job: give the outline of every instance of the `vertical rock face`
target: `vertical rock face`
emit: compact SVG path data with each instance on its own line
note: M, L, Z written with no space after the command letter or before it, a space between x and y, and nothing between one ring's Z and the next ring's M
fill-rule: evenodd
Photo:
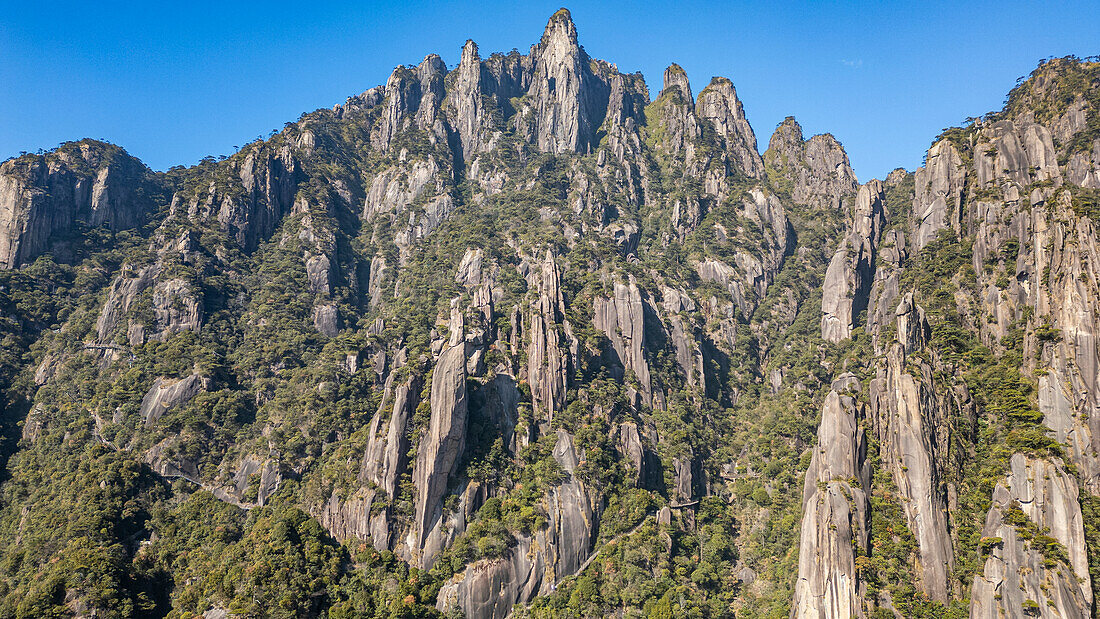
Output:
M490 619L503 619L509 616L515 604L529 602L539 593L545 568L545 558L542 553L532 551L532 539L520 539L505 559L493 562L482 561L468 566L463 573L442 587L437 597L437 608L446 612L457 608L463 612L463 616Z
M651 404L653 395L651 373L645 357L645 305L636 282L632 276L627 284L616 282L613 286L613 297L609 299L597 298L594 304L594 326L605 334L611 342L619 366L624 370L632 372L637 381L642 399L646 404Z
M391 370L384 383L382 402L371 424L369 441L360 469L359 480L373 483L386 493L391 500L396 496L398 475L404 470L408 447L406 434L408 421L415 409L418 386L416 378L410 378L394 388L395 372L405 365L406 353L403 348L394 357ZM387 422L382 427L384 408L391 400L392 396L392 410Z
M90 140L68 143L47 155L29 155L0 163L0 268L9 269L28 263L47 251L64 249L59 243L81 223L92 227L106 226L115 231L137 227L145 222L164 198L152 172L139 161L115 146Z
M1093 597L1087 559L1082 515L1078 500L1078 484L1063 468L1061 462L1039 460L1017 454L1012 457L1007 478L996 487L983 531L982 547L989 554L982 573L975 576L971 592L970 616L980 619L995 619L1008 616L1026 616L1083 618L1092 616Z
M445 188L443 180L439 176L442 170L438 162L432 156L426 159L404 162L400 165L391 167L377 175L372 181L364 203L363 218L368 220L379 214L401 214L415 201L423 196L431 197L442 193Z
M1076 152L1070 155L1069 162L1066 168L1065 181L1081 187L1095 189L1100 188L1100 137L1092 143L1091 154L1088 150Z
M732 254L732 265L718 259L708 258L695 263L696 271L701 279L720 284L728 290L737 308L744 318L750 317L765 297L770 286L786 260L789 248L790 226L785 210L776 196L758 189L752 189L742 198L737 214L755 224L764 240L743 235L743 228L733 231L720 224L715 226L716 241Z
M468 566L443 586L437 597L436 605L441 611L462 610L465 616L489 619L505 619L515 604L527 604L537 595L553 591L563 579L576 573L591 553L591 542L596 514L595 506L584 484L573 476L578 460L572 437L568 432L559 429L552 455L566 476L565 481L550 491L542 506L548 516L548 527L532 536L517 535L516 545L501 559L479 561Z
M665 86L654 103L658 116L656 126L651 126L650 130L658 130L660 135L658 147L675 157L682 157L686 165L698 166L697 159L698 141L701 136L701 130L694 109L694 101L690 98L691 88L687 76L678 65L672 64L665 71Z
M113 282L108 292L106 301L97 322L96 328L99 342L106 343L112 338L131 308L136 302L139 295L152 285L157 274L157 268L150 266L135 272L131 271L120 274ZM127 324L127 332L131 325Z
M192 186L177 191L172 198L169 221L214 222L246 252L252 252L265 240L269 238L287 215L292 211L299 184L305 177L295 149L289 142L277 146L267 143L250 145L232 158L222 163L220 170L210 167L194 179Z
M863 430L859 427L860 407L852 395L839 393L833 388L826 397L818 430L818 439L805 480L799 554L799 565L791 616L801 618L863 617L862 591L855 565L855 548L868 552L868 509L867 491L870 485L870 473L865 461L866 447Z
M921 589L933 600L946 601L949 594L948 579L954 560L947 528L947 500L942 482L939 430L946 433L945 417L936 398L936 386L932 383L932 368L918 358L907 358L921 341L916 334L926 333L928 328L921 311L907 298L898 308L898 338L907 342L896 342L887 350L886 363L870 386L871 406L884 464L889 468L898 492L907 523L915 536L919 549L920 565L917 570ZM907 363L915 363L920 366L921 376L918 380L907 369Z
M687 76L681 67L673 63L665 70L663 90L647 111L647 133L658 149L681 165L684 179L703 179L702 195L687 194L674 207L673 222L677 227L691 229L700 222L709 202L725 200L730 194L730 178L763 178L765 174L763 162L758 152L755 134L745 118L743 108L731 80L716 76L699 95L696 102L691 99L691 88Z
M446 66L437 54L429 54L414 70L407 67L397 67L391 75L385 87L385 107L380 129L372 139L376 147L384 151L389 150L400 133L413 127L430 133L434 139L445 139L446 135L439 114L444 95L444 81Z
M374 483L384 490L391 499L396 496L398 476L404 468L407 449L406 428L415 404L413 389L416 384L411 381L395 388L392 414L386 426L385 436L380 432L373 433L362 466L360 477Z
M796 203L823 208L840 208L843 196L848 195L856 189L856 178L843 147L830 134L816 135L804 141L801 127L793 117L787 117L777 128L770 140L764 159L777 176L773 181L789 188L791 197Z
M757 149L756 137L745 116L742 104L737 97L736 89L728 78L716 77L699 94L696 110L699 117L710 121L717 132L725 141L725 149L731 156L734 168L741 171L750 178L762 178L765 174L763 161ZM687 96L690 100L690 88Z
M687 105L693 105L694 100L688 77L685 71L677 63L671 63L665 70L663 74L663 83L662 92L666 91L670 88L677 88L681 98L689 104Z
M625 422L619 425L617 444L616 448L630 466L630 473L633 478L634 485L640 487L647 481L649 471L647 467L648 453L639 433L637 425L633 422Z
M591 551L595 507L584 484L574 474L579 462L572 435L564 430L557 430L557 440L552 455L566 475L566 480L548 494L549 527L545 533L548 551L547 574L548 587L577 572Z
M666 287L662 291L662 306L665 311L665 319L670 327L670 335L675 352L677 365L684 376L689 386L704 385L706 379L703 353L699 344L700 340L695 328L679 314L683 312L694 312L697 306L688 295L674 289Z
M532 140L541 151L554 153L587 152L594 145L595 131L602 123L606 107L607 87L594 76L589 68L589 58L577 43L577 33L568 11L562 8L551 17L539 44L532 48L531 57L534 61L534 70L528 95L532 101L530 124Z
M576 345L569 324L564 317L564 302L560 288L558 267L552 254L548 250L539 269L530 275L539 293L535 306L530 309L530 329L527 353L527 379L531 389L534 406L540 418L551 419L554 413L563 411L570 364L570 349Z
M482 138L483 126L486 122L482 86L482 66L477 46L472 40L468 40L463 48L460 62L457 69L457 80L454 86L454 114L453 125L459 136L463 157L469 162L477 152L486 146Z
M836 251L828 266L822 292L822 339L835 343L849 337L860 313L868 308L870 294L876 271L876 254L882 231L886 221L885 206L885 197L882 184L876 179L860 187L848 227L849 232Z
M244 190L243 198L235 199L228 194L221 200L221 207L216 217L224 229L248 250L255 249L262 240L270 236L286 214L290 212L301 176L299 163L289 147L285 146L274 152L262 148L248 155L240 164L238 175Z
M166 335L183 331L199 331L202 323L203 311L200 300L188 282L180 279L171 279L157 283L153 290L152 298L153 308L157 329L160 334Z
M147 427L152 426L163 414L172 409L187 402L205 388L206 381L200 375L192 375L185 378L176 380L160 377L156 379L150 389L142 400L140 410L141 417Z
M1033 182L1049 180L1059 185L1063 179L1050 132L1046 127L1025 120L1018 123L1008 120L1000 120L982 126L975 149L974 169L978 184L983 188L990 188L1002 181L1009 181L1023 188Z
M416 73L421 85L421 99L418 105L415 119L418 126L442 139L446 139L446 131L440 116L441 105L446 95L444 82L447 72L446 65L437 54L429 54L417 67Z
M383 283L387 274L388 268L387 262L385 257L381 255L376 255L371 259L370 264L368 280L368 301L372 309L379 306L384 299L384 294Z
M621 196L623 207L636 208L657 201L653 189L652 171L644 151L642 132L645 121L645 110L649 102L649 91L641 74L627 75L612 73L610 77L610 91L607 114L600 133L606 135L606 141L597 153L596 161L598 178L610 193ZM618 208L598 198L593 205L599 209L601 229L610 224L619 216ZM635 244L637 237L637 226L632 227Z
M402 348L393 357L391 370L384 381L382 401L371 422L368 433L369 441L361 462L358 477L359 489L343 499L335 493L321 506L314 506L313 513L331 534L341 541L350 539L369 540L377 551L391 550L395 544L389 520L390 507L397 498L399 476L407 471L407 455L409 447L407 436L408 422L416 407L420 384L415 376L394 388L395 372L406 364L406 351ZM376 506L376 500L385 505L380 510ZM392 410L386 408L392 404Z
M400 249L400 263L405 263L413 246L427 236L449 216L454 208L452 170L447 161L439 161L431 153L419 158L401 161L378 174L372 181L364 202L363 218L373 225L386 222L394 229L393 241ZM421 204L424 208L413 210L413 204Z
M894 319L898 299L901 294L901 279L903 266L910 257L906 241L907 235L902 229L891 229L883 234L876 248L875 271L868 298L866 328L875 336Z
M204 318L203 299L186 280L172 278L158 281L163 271L157 264L138 269L131 267L118 275L112 283L96 324L97 342L104 345L111 344L120 332L124 332L129 343L134 346L153 340L163 340L175 333L185 331L200 332ZM131 315L144 296L150 304L152 321L147 323L148 318L143 319Z
M955 146L945 139L935 143L928 152L925 165L916 171L913 213L915 218L913 242L917 252L934 239L940 230L951 228L958 230L966 175L966 171L962 159Z
M1059 336L1050 341L1035 343L1042 365L1049 370L1038 378L1038 406L1044 417L1044 423L1067 448L1067 454L1078 470L1085 487L1092 493L1100 493L1100 458L1097 454L1100 435L1100 268L1100 252L1095 221L1073 216L1066 196L1077 190L1071 189L1044 209L1033 209L1028 225L1035 232L1030 244L1032 251L1020 253L1017 277L1037 315L1057 329Z
M450 479L465 448L467 413L466 374L466 345L461 341L441 354L433 371L431 387L431 421L427 432L420 440L414 474L416 501L414 526L415 548L420 566L430 567L441 549L442 499Z

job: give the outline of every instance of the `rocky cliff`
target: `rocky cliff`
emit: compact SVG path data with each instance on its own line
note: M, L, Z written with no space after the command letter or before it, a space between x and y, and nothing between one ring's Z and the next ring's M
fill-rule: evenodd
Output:
M41 254L53 251L64 260L73 250L70 245L81 228L104 227L113 232L139 228L152 217L164 198L164 184L151 170L117 146L91 140L66 144L44 155L26 155L0 164L0 268L11 269L31 262Z
M1047 61L1011 92L1005 108L935 137L922 167L858 183L840 141L828 134L806 137L793 117L777 126L763 155L732 80L717 76L696 93L684 68L670 63L658 85L588 55L568 10L555 12L528 53L486 54L468 40L453 68L433 53L334 108L316 110L231 156L157 174L113 146L87 140L0 163L0 379L4 405L0 502L0 616L226 616L287 616L670 617L1092 616L1100 523L1100 355L1096 227L1100 160L1100 64L1072 58Z
M792 612L793 617L861 617L865 614L860 600L865 592L856 569L856 554L866 555L869 551L868 527L869 507L867 497L870 481L864 433L859 426L863 413L852 395L837 392L859 387L858 379L850 375L840 378L826 397L818 430L818 447L814 450L806 476L799 553L799 574L795 587Z
M993 617L1017 615L1034 615L1048 617L1090 617L1093 595L1085 549L1086 545L1076 483L1064 470L1062 463L1029 459L1021 454L1015 454L1011 459L1009 472L1005 480L997 485L982 534L982 550L988 554L983 572L975 577L972 590L970 616L975 617Z

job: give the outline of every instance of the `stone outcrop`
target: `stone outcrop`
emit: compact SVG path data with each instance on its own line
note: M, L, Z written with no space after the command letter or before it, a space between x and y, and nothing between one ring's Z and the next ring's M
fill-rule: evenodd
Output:
M189 283L181 279L161 280L154 286L152 296L152 303L157 332L163 335L168 335L182 331L199 331L203 320L203 308L199 299Z
M182 379L157 378L142 400L139 412L146 427L154 425L159 418L169 410L185 403L206 388L207 379L195 374Z
M774 172L768 174L775 184L789 187L791 198L797 203L824 209L839 209L842 205L842 198L856 190L856 178L844 149L834 137L828 134L816 135L807 140L803 138L802 128L793 117L787 117L777 128L770 140L764 159Z
M658 197L648 192L651 182L646 172L649 167L638 146L622 148L618 158L625 163L628 153L638 163L640 192L644 200L666 199L671 210L671 233L685 240L703 221L708 212L732 199L742 203L739 210L756 211L768 193L757 188L751 197L743 200L735 185L738 180L761 179L765 177L765 167L758 152L755 134L745 118L743 108L731 80L721 77L714 77L693 102L688 77L680 66L672 64L665 71L663 88L658 98L646 107L642 135L657 151L673 173L671 178L665 180L665 190L674 189L668 196ZM748 243L754 251L764 246L759 239L725 238L719 232L720 242ZM743 237L744 229L737 229L733 237ZM766 236L777 233L778 229L765 229ZM630 176L634 177L633 166L627 166ZM788 248L781 241L780 253ZM623 140L616 136L616 142L622 144ZM629 192L632 197L639 193Z
M457 70L457 79L454 86L453 103L453 115L451 123L458 135L464 161L469 161L478 153L489 146L486 134L489 111L483 98L483 69L477 46L472 40L468 40L464 45Z
M542 262L531 269L527 277L538 294L534 305L529 309L527 359L527 381L530 386L536 416L550 420L555 413L564 409L571 359L575 357L576 340L572 335L572 329L565 317L565 305L560 286L560 276L556 260L548 249Z
M762 234L764 242L744 236L743 230L731 230L720 224L715 225L716 243L727 246L733 256L730 264L720 259L705 258L695 264L696 271L702 280L719 284L728 290L737 308L744 318L750 317L767 294L768 289L782 267L788 255L788 244L791 237L790 226L785 210L775 195L753 188L739 203L738 216L752 222Z
M915 195L913 207L914 223L913 245L916 253L935 238L939 231L946 229L959 230L966 173L961 156L953 143L943 138L928 150L925 164L915 172Z
M632 276L628 283L615 282L613 286L613 296L608 299L597 297L594 303L594 326L605 334L611 343L614 354L613 367L617 365L621 372L631 372L638 383L638 393L646 404L652 404L653 393L651 373L646 357L646 335L645 320L646 306L636 283Z
M58 261L69 258L65 244L80 224L92 227L104 226L114 231L136 228L144 223L163 204L164 192L152 171L118 147L93 140L67 143L46 155L27 155L0 163L0 268L12 269L32 261L41 254L52 251Z
M1078 484L1059 461L1045 461L1017 454L1012 457L1007 478L996 487L982 533L981 547L988 555L982 573L975 576L971 592L970 616L979 619L995 619L1008 616L1023 616L1084 618L1092 616L1093 595L1088 567L1082 514L1078 501Z
M694 100L688 77L682 66L672 62L665 70L663 74L663 82L662 93L672 88L676 88L681 98L689 105L694 105Z
M217 219L224 229L248 250L254 249L262 240L269 238L284 216L291 211L302 174L297 158L288 145L273 152L265 148L249 154L239 163L238 176L244 192L243 198L235 199L227 195L223 200L217 214Z
M848 382L839 381L825 398L817 441L805 479L799 555L799 566L791 617L803 618L864 617L862 598L864 590L855 566L855 548L865 553L869 550L868 530L870 471L866 461L866 442L859 420L863 416L862 407L849 392ZM858 379L851 382L858 391Z
M902 230L895 228L884 232L876 249L876 268L868 299L866 329L877 336L883 328L893 322L898 300L901 295L901 279L903 266L910 256L907 241L907 234Z
M563 430L558 430L553 456L566 475L566 480L547 494L543 506L548 515L549 526L532 537L517 534L517 543L502 559L477 561L442 586L437 599L437 607L444 612L459 608L468 617L483 617L487 619L503 619L509 615L514 604L527 604L538 594L552 591L563 579L576 573L592 551L591 544L596 511L588 490L573 475L578 459L571 435Z
M763 161L757 149L757 142L755 134L745 117L744 110L731 81L723 77L715 77L699 94L695 109L699 118L710 121L718 135L723 139L725 152L729 154L731 161L731 168L742 173L749 178L762 178L765 174ZM686 94L690 100L690 88Z
M260 458L250 454L241 460L232 479L232 484L224 488L214 490L214 494L223 500L239 504L252 504L262 506L266 503L268 498L277 491L282 479L278 463L270 458ZM252 485L255 484L255 497L248 496Z
M393 399L392 412L383 429L381 425L382 415L378 414L372 422L369 443L360 469L360 480L372 482L387 494L391 499L396 496L398 476L404 470L408 445L406 437L407 424L415 408L415 381L411 380L393 389Z
M440 355L433 371L431 386L431 419L427 432L420 440L413 476L416 489L415 519L413 525L414 552L421 567L430 567L441 550L443 510L442 497L465 449L467 416L466 369L466 343L461 342L450 347Z
M110 340L136 303L140 295L152 286L158 273L155 267L149 266L136 271L131 268L116 277L108 291L107 298L96 324L98 341L105 343ZM132 342L139 344L143 342Z
M665 311L664 319L669 326L669 336L673 345L677 365L690 387L705 386L706 376L704 354L700 343L701 337L696 327L680 313L696 312L697 308L695 303L687 294L666 286L662 291L662 307Z
M464 255L458 267L455 280L459 283L468 288L472 288L481 285L483 276L482 269L484 258L484 252L480 249L468 249Z
M1008 119L982 125L978 141L974 148L974 171L978 185L982 188L991 188L1008 181L1022 188L1036 182L1049 180L1059 185L1062 180L1062 174L1058 164L1058 159L1050 131L1041 124L1026 122L1016 124Z
M673 157L682 158L686 166L698 168L698 161L701 157L699 140L702 132L694 107L694 101L691 97L691 88L687 75L679 65L672 64L665 70L662 90L650 108L657 114L656 126L650 121L649 131L656 130L661 139L657 146Z
M634 485L640 487L644 487L650 476L650 460L652 456L643 442L636 423L632 422L624 422L619 425L616 448L625 462L629 463L630 471Z
M314 327L318 332L327 337L335 337L339 331L339 319L337 307L331 304L316 305L313 312L313 323Z
M251 252L272 235L285 216L293 210L299 183L304 179L304 173L293 147L285 143L276 148L268 144L253 145L222 164L224 172L218 176L212 167L206 176L200 178L195 189L177 192L172 198L169 219L214 223L246 252Z
M1034 249L1030 255L1022 255L1017 270L1031 277L1017 275L1041 321L1049 320L1057 335L1051 342L1036 342L1042 365L1049 370L1038 377L1038 406L1054 436L1067 447L1068 456L1077 467L1086 488L1093 493L1100 492L1100 458L1097 454L1100 443L1100 402L1100 250L1095 222L1089 219L1072 217L1064 193L1052 212L1035 208L1030 216L1034 236L1030 244Z
M393 240L400 250L400 260L404 264L413 245L427 236L439 226L453 211L455 204L451 193L453 184L452 169L447 161L441 161L430 155L423 158L405 158L377 174L372 181L364 199L362 218L375 226L386 221L393 230ZM414 205L421 205L415 210Z
M389 151L399 134L410 129L418 129L428 133L433 140L445 139L446 135L440 112L440 106L445 95L444 82L446 66L437 54L428 54L416 68L401 66L394 69L384 89L384 105L381 124L378 131L372 137L373 144L382 151Z
M368 443L362 458L357 480L360 486L348 496L338 496L334 493L324 504L314 509L314 514L337 539L344 540L352 539L367 540L379 551L392 550L395 545L394 533L389 518L392 503L398 498L398 478L408 471L408 424L416 408L421 383L415 375L395 386L396 372L407 364L406 352L403 348L394 355L382 387L382 400L368 428ZM376 501L385 506L380 509L376 508Z
M364 202L363 218L368 220L379 214L401 214L415 201L422 196L432 197L442 194L447 186L441 176L442 168L433 157L407 162L399 166L390 167L376 175L372 181Z
M943 461L941 432L947 432L944 409L936 395L942 387L934 385L931 366L911 354L920 349L928 329L922 310L907 296L898 307L898 340L888 347L884 365L870 384L870 401L875 430L881 447L881 461L890 471L909 527L916 539L920 558L917 573L921 590L933 600L946 601L950 593L948 579L954 560L947 524L947 499L940 468ZM919 378L908 372L910 362L920 368Z
M505 559L496 561L480 561L471 565L440 589L437 599L437 607L445 612L455 608L462 610L465 617L482 617L488 619L502 619L509 616L514 604L528 602L539 593L546 567L544 554L532 551L532 540L524 537L510 551Z
M554 153L587 152L596 144L595 131L602 124L607 105L608 87L591 72L589 58L577 42L577 33L568 10L560 9L550 19L540 42L532 48L533 74L527 95L532 101L528 109L517 114L517 125L541 151Z
M848 223L848 233L835 252L829 264L822 288L822 319L821 326L822 338L830 342L838 342L849 337L861 312L868 308L872 284L875 278L877 249L886 220L884 191L881 182L873 180L859 188L854 208Z

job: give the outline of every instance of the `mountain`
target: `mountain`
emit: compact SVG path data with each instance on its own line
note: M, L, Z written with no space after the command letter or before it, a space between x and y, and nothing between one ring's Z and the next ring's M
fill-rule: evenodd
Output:
M684 69L671 64L655 97L642 77L586 55L568 11L561 9L527 53L482 55L471 40L452 69L434 54L336 107L311 112L231 156L156 173L115 145L85 139L0 163L0 380L4 405L0 428L0 615L19 617L897 617L1092 617L1100 572L1100 98L1100 62L1070 58L1047 60L1010 92L1004 109L938 135L921 168L858 184L841 144L829 134L806 137L793 117L778 125L763 154L731 80L715 77L695 95Z

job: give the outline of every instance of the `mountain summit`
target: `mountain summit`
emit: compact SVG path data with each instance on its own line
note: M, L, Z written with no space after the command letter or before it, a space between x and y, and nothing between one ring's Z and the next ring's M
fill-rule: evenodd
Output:
M1048 60L1010 93L1006 107L936 137L921 168L858 184L841 144L830 134L805 137L794 117L779 124L762 155L732 80L715 76L695 95L685 70L670 63L655 98L643 78L586 55L567 9L556 12L529 53L489 54L467 40L456 68L432 54L341 105L311 112L229 157L155 173L117 146L87 139L0 163L0 388L4 394L0 449L0 615L104 617L676 617L1093 616L1100 558L1100 251L1100 62L1070 58Z

